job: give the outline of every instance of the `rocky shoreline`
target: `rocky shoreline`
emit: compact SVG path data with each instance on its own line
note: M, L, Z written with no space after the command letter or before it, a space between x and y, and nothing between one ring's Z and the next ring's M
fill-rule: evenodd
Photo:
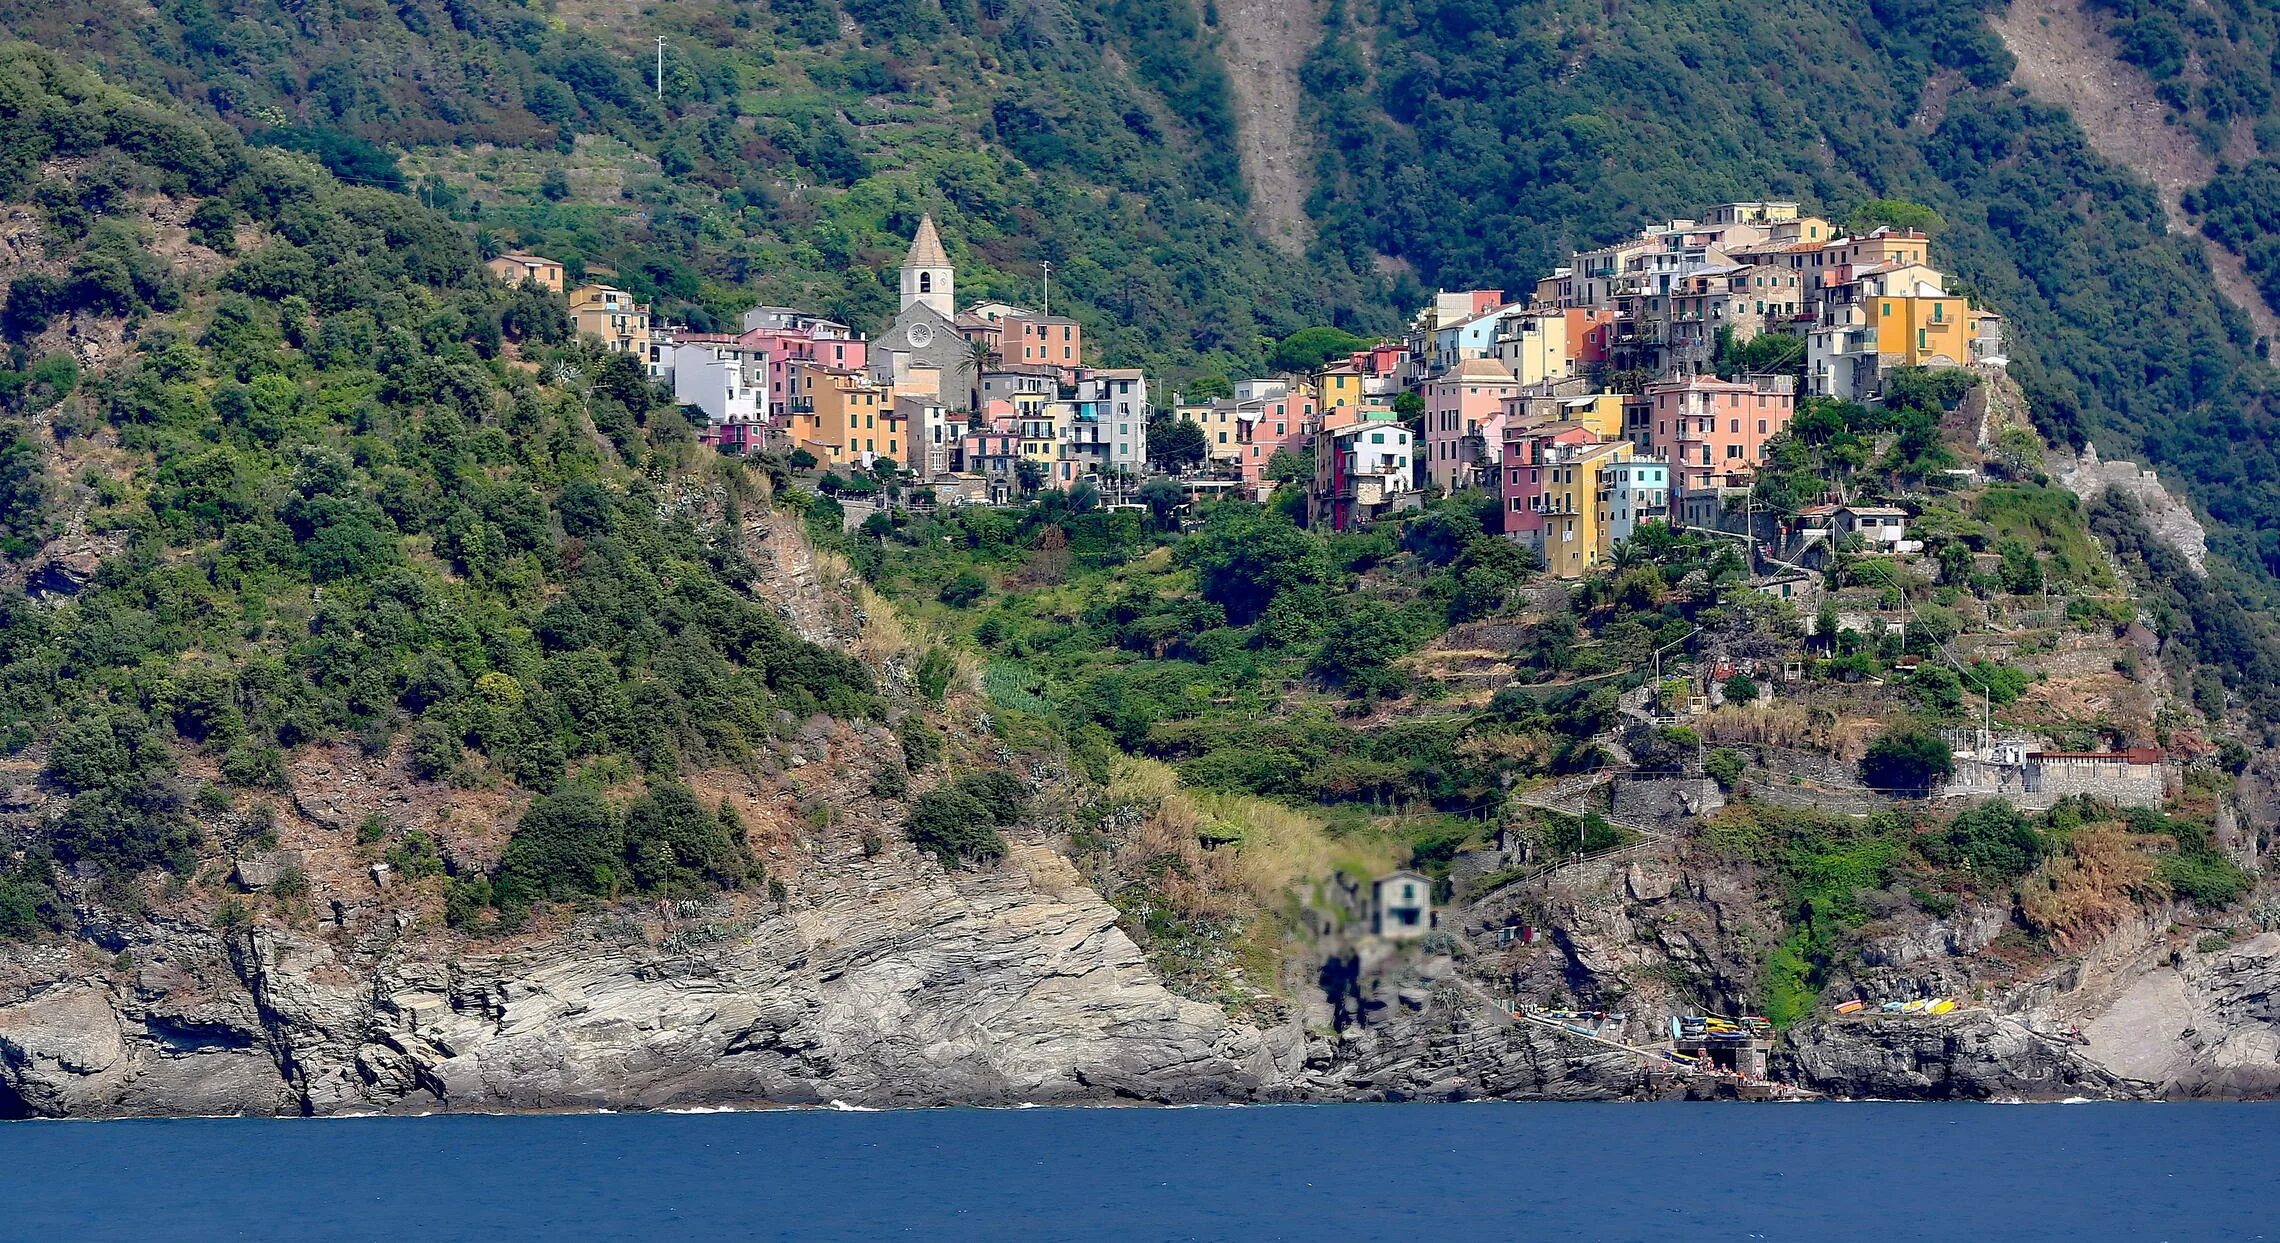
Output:
M0 983L0 1117L341 1115L719 1108L1173 1104L1387 1100L1641 1100L1687 1095L1686 1085L1643 1073L1638 1058L1504 1019L1443 957L1381 954L1348 989L1264 1030L1167 989L1105 904L1052 849L1032 842L991 873L946 872L915 852L831 860L783 908L748 895L714 905L594 914L547 935L501 946L383 923L350 935L257 924L227 931L166 918L110 932L107 964L85 944L11 948ZM1932 1018L1804 1023L1774 1052L1775 1077L1833 1098L2032 1100L2274 1095L2280 934L2267 934L2206 961L2138 963L2116 945L2016 998L2049 1014L2075 1009L2090 1020L2193 1025L2164 1062L2106 1039L2076 1049L2011 1016L1980 1007Z

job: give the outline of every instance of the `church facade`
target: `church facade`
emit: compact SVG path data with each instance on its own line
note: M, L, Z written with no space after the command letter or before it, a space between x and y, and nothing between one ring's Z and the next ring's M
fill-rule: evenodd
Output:
M958 330L955 318L955 270L942 244L931 214L923 216L900 270L900 312L873 343L869 359L873 379L908 389L930 372L937 378L939 401L951 410L971 410L976 376L972 348Z

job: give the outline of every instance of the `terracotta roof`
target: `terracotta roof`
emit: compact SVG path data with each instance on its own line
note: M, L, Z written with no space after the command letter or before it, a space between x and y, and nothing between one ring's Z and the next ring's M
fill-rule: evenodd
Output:
M924 214L904 260L904 267L950 267L950 262L930 214Z
M1513 373L1499 362L1488 359L1467 359L1460 363L1450 374L1451 378L1463 380L1486 380L1502 382L1516 382Z
M2067 752L2063 751L2029 752L2028 759L2066 759L2120 761L2136 764L2159 764L2162 760L2162 754L2158 748L2143 747L2117 752Z

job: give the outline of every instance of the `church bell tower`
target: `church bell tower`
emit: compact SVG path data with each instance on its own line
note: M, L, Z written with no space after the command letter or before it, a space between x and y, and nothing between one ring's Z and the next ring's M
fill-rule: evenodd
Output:
M931 215L923 215L900 271L901 308L906 311L916 304L925 304L947 318L955 316L954 269L944 249Z

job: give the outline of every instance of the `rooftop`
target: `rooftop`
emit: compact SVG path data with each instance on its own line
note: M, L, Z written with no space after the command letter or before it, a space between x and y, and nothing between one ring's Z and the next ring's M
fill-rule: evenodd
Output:
M930 213L923 216L904 260L904 267L946 267L951 265Z

